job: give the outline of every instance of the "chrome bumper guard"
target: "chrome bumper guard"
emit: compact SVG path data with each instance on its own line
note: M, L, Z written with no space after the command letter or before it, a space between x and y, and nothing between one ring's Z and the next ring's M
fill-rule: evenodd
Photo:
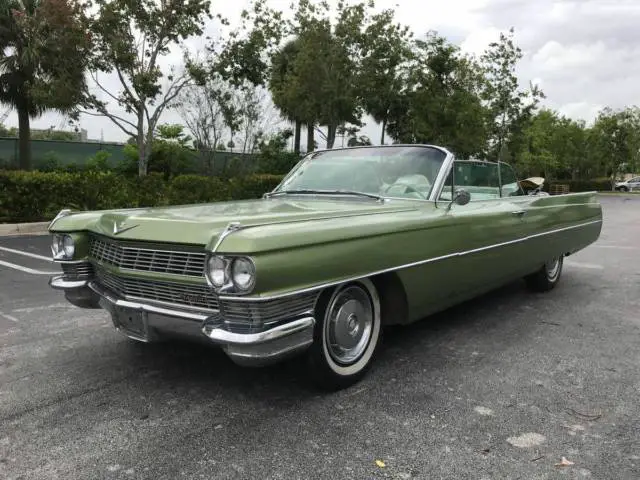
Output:
M62 276L50 278L49 284L52 288L63 290L68 301L73 304L82 308L103 308L110 313L115 328L128 337L141 342L151 342L160 340L164 337L186 337L219 345L235 363L248 366L260 366L276 362L284 358L304 350L312 344L315 319L311 316L298 318L257 333L241 333L231 332L225 329L222 317L219 312L198 312L127 300L119 297L92 280L69 280Z

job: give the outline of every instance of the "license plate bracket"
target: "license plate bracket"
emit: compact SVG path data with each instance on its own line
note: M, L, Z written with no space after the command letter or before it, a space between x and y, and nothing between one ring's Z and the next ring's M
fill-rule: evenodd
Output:
M137 340L146 342L150 341L147 317L147 313L142 310L128 308L116 307L113 316L113 321L117 329L126 335Z

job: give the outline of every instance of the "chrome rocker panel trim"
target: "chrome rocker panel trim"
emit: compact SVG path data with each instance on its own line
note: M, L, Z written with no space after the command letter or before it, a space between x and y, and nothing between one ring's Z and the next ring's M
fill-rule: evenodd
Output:
M229 331L223 328L223 319L218 311L200 312L167 308L162 306L122 299L92 280L66 280L63 275L50 278L49 283L52 288L64 291L68 301L81 308L102 308L109 312L115 328L124 335L134 340L147 343L161 340L168 337L189 337L190 339L220 346L235 363L245 366L262 366L280 361L284 358L303 351L313 343L313 332L316 320L310 314L276 326L262 332L243 334ZM142 333L133 332L123 327L121 317L139 314L142 324Z

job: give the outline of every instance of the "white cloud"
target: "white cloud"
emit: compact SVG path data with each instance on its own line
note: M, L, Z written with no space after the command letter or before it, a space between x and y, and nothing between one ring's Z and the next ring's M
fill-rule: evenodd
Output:
M563 70L595 65L609 54L603 41L598 41L592 44L577 44L565 46L552 39L533 55L532 61L536 64L541 71L557 72L562 74Z
M603 105L598 105L585 102L574 102L561 105L556 108L560 114L571 118L584 120L588 123L593 122L597 116L599 111L603 108Z

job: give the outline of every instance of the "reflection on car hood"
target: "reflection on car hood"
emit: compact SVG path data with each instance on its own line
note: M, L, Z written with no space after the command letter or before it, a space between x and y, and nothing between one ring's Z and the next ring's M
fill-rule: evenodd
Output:
M305 222L327 220L334 223L342 219L346 220L353 217L370 216L416 210L416 203L410 201L392 200L381 203L372 199L360 198L336 199L299 196L295 198L277 198L167 207L103 211L79 213L59 219L51 229L58 231L70 231L85 230L120 239L207 245L216 239L229 223L238 222L245 226L263 226L284 224L300 224Z

